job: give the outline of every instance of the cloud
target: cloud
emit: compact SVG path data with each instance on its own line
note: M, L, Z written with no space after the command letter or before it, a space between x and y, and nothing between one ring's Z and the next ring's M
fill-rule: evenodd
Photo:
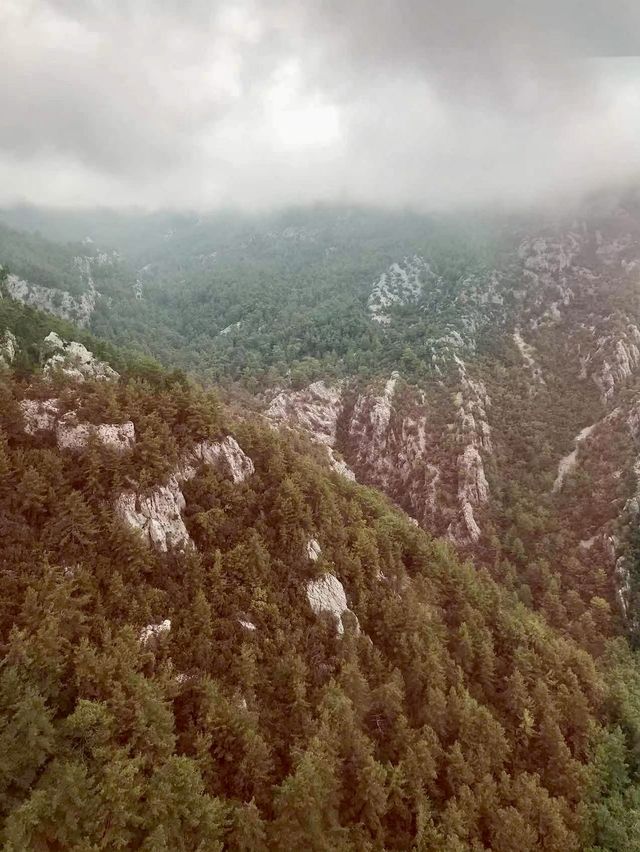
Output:
M577 196L608 184L635 181L640 173L640 62L621 57L640 54L640 8L629 0L361 0L239 0L217 3L187 0L3 0L0 11L0 202L210 207L233 204L251 208L325 200L440 208L498 203L513 205Z

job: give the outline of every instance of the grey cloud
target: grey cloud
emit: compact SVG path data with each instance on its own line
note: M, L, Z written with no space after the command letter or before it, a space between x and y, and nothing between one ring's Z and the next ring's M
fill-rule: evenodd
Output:
M602 184L635 180L640 172L637 136L640 131L640 66L595 62L594 57L640 54L640 7L630 0L326 0L239 0L213 3L202 0L36 0L3 0L0 14L0 202L21 199L51 203L138 203L154 206L211 206L229 202L251 207L337 198L363 202L438 207L499 202L521 204L590 191Z

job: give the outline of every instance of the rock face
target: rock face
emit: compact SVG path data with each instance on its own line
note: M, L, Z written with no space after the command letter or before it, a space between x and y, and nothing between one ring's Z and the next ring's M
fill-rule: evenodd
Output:
M600 337L597 342L597 348L592 357L597 366L592 373L593 379L600 390L603 402L608 402L612 397L617 387L631 377L640 365L640 331L635 324L629 323L626 330L617 333Z
M135 431L134 424L130 421L120 424L105 424L95 425L88 423L78 423L74 413L69 413L58 421L55 428L57 445L61 449L66 449L74 451L79 451L85 448L93 435L101 443L120 453L131 449L135 443Z
M283 424L300 429L308 434L315 442L326 446L329 463L333 470L351 481L355 481L355 475L346 463L336 455L334 448L337 436L337 427L343 408L342 387L332 387L320 380L299 391L282 390L272 399L265 414L274 424Z
M392 305L404 305L414 303L418 300L426 283L434 277L429 264L421 257L415 255L411 258L406 258L400 263L393 263L380 277L373 287L368 300L369 312L372 320L382 325L390 325L391 319L388 310Z
M61 318L72 322L81 327L87 326L95 309L97 294L91 280L86 292L77 297L73 297L70 293L33 284L19 278L11 273L6 280L6 286L10 297L24 304L50 313Z
M574 468L576 464L578 451L580 446L590 435L596 426L592 425L584 428L574 439L574 450L560 460L558 467L558 472L552 490L555 493L561 489L566 477Z
M273 398L266 412L267 417L276 422L299 427L313 437L315 441L331 447L335 446L338 419L342 410L342 396L340 387L332 387L319 380L301 391L282 391Z
M344 460L336 456L335 452L332 448L328 448L329 463L332 470L347 480L354 482L356 481L356 477L354 473Z
M27 434L33 435L42 430L50 431L54 429L60 414L60 404L58 399L50 399L48 400L23 400L20 404L24 422L24 429Z
M94 424L78 421L74 411L61 415L59 399L47 400L23 400L20 405L24 421L25 433L33 435L40 431L54 431L58 448L68 450L79 451L85 448L93 436L101 443L118 452L123 452L132 448L135 443L135 433L134 424L130 421L120 424Z
M358 463L363 464L369 464L379 457L386 447L386 440L392 413L393 402L396 386L400 376L398 372L394 372L386 383L383 394L379 396L360 395L354 407L349 426L349 434L358 449Z
M157 486L147 495L141 495L132 489L121 493L116 502L116 510L120 518L131 528L139 530L149 544L163 552L175 549L184 549L193 544L182 518L186 503L181 485L195 476L198 468L201 464L214 466L238 485L255 472L253 462L241 449L233 437L227 436L221 443L202 442L184 457L165 483Z
M148 542L162 552L166 552L171 549L183 549L192 543L182 517L182 512L187 505L178 480L175 476L170 476L166 484L156 486L148 496L141 496L132 491L126 491L119 496L116 502L116 511L125 523L132 528L140 531Z
M525 365L529 371L534 384L540 384L544 385L545 381L540 367L537 363L534 357L535 349L524 340L518 327L513 334L513 340L520 354ZM530 393L535 389L532 385Z
M484 457L493 455L492 433L487 414L491 401L483 381L470 377L466 363L456 356L455 360L459 378L459 391L454 395L455 419L450 428L456 437L458 452L456 463L458 512L447 529L447 536L458 544L474 544L480 539L482 532L475 513L489 501L489 487L484 468Z
M458 497L466 531L472 542L477 542L481 535L481 530L475 518L474 508L483 505L488 501L489 491L481 455L476 447L472 445L468 445L458 459ZM453 526L450 530L451 536L454 540L460 540L460 535Z
M15 335L7 328L1 337L0 335L0 367L3 366L8 367L13 363L17 350L17 341Z
M243 482L256 471L253 462L244 452L233 437L227 436L221 443L205 442L198 444L194 451L194 457L197 462L206 464L216 467L231 478L236 485Z
M345 612L351 612L348 607L345 591L340 581L333 574L327 573L321 577L308 582L306 589L307 597L312 610L317 615L323 612L328 612L336 618L336 628L339 635L343 635L344 629L342 617Z
M320 546L318 542L315 538L311 538L307 544L307 554L309 559L314 562L318 560L321 554L321 550Z
M75 341L66 342L55 333L51 332L45 339L45 347L52 353L44 365L44 372L49 375L60 369L64 375L76 381L83 381L87 379L114 381L119 378L119 374L105 362L100 361L82 344Z

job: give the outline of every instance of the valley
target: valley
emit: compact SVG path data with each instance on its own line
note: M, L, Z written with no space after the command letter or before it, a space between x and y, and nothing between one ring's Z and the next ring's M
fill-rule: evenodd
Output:
M266 216L74 213L18 208L0 212L1 525L3 552L4 741L15 740L4 790L7 849L31 848L59 824L54 790L64 776L90 787L74 818L102 849L119 842L134 848L513 850L613 849L636 848L640 671L635 655L640 591L640 204L631 197L592 204L566 218L436 217L323 207ZM41 738L37 747L21 737L19 720L29 707ZM114 799L107 764L137 784ZM160 830L146 821L145 802L164 808L174 803ZM73 829L56 841L74 849ZM116 806L131 816L118 825Z

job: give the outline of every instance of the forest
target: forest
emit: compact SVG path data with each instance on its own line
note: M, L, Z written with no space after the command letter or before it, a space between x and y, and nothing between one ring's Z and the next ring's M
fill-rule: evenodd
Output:
M451 545L416 527L380 494L330 472L317 450L301 435L275 431L254 414L227 406L193 380L113 349L87 334L5 298L0 303L0 327L12 330L18 347L15 366L0 368L0 535L2 539L0 712L0 837L5 850L294 850L628 850L640 846L640 667L605 596L568 604L549 574L542 607L459 556ZM204 464L184 486L183 517L191 543L162 553L125 523L114 507L125 488L149 495L199 442L217 440L232 434L254 465L255 473L239 484ZM91 437L81 450L60 448L51 430L26 431L22 402L53 399L88 424L133 422L136 444L121 453ZM62 371L43 372L43 337L51 330L85 343L120 370L118 381L74 380ZM333 615L311 611L305 585L329 572L343 584L350 609L339 632ZM321 551L316 562L307 554L312 539ZM562 610L564 621L546 617Z

